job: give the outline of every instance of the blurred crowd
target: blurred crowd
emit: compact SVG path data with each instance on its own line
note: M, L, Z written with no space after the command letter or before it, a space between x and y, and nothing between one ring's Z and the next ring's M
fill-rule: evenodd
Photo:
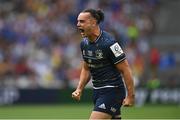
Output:
M62 88L73 87L79 79L81 55L79 45L81 38L76 28L76 19L79 12L84 9L91 8L102 9L105 14L105 21L101 25L102 28L115 35L116 39L119 40L126 54L134 75L136 86L141 85L145 79L148 79L147 72L153 74L148 77L155 77L156 75L149 71L149 63L153 64L152 70L155 71L157 63L159 60L159 56L155 49L151 50L149 46L149 41L155 29L153 15L158 11L159 5L159 0L11 0L1 0L0 3L0 81L1 85L11 85L16 86L19 88Z

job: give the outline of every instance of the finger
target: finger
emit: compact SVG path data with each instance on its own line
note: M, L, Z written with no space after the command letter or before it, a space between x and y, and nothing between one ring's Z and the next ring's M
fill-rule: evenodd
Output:
M78 93L73 93L72 96L72 98L78 101L80 100L80 96L78 95L76 94Z
M122 105L125 105L126 104L126 100L123 100Z
M127 104L123 104L124 107L129 107L131 105Z
M80 101L80 97L78 96L74 97L75 100Z
M76 97L74 96L76 95L72 94L72 98Z
M129 104L127 100L124 100L122 104L124 105L122 106L126 106L124 107L129 106Z
M122 105L125 107L130 107L127 105Z
M122 106L128 107L129 105L130 104L125 104Z
M129 105L124 101L122 105L125 106Z
M76 92L76 91L72 93L73 95L78 96L79 94L79 92Z
M123 105L123 106L128 107L134 106L132 105L134 104L126 103L124 104Z
M72 93L72 98L74 98L78 96L74 93Z
M77 96L81 93L78 92L73 93Z
M75 95L75 93L72 93L72 97L76 96Z

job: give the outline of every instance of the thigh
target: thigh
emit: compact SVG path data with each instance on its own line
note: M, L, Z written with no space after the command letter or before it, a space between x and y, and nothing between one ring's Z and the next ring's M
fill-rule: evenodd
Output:
M91 114L89 119L91 120L98 119L111 119L112 117L112 116L106 113L97 111L93 111Z

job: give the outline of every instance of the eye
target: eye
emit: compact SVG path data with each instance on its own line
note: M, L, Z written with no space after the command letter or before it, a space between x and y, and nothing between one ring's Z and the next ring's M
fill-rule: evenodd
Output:
M84 20L79 20L80 23L84 23Z

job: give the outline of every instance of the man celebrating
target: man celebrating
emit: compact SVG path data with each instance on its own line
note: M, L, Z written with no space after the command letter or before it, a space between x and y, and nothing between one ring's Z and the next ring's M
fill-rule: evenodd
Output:
M104 14L101 10L87 9L80 13L77 19L77 26L83 38L81 45L81 50L83 58L81 74L80 75L80 80L76 90L72 93L72 97L77 100L80 100L83 90L86 85L89 81L92 76L93 90L93 96L94 108L90 116L90 119L121 119L120 113L120 109L122 105L127 106L132 106L134 103L134 85L132 75L128 63L126 59L125 54L121 48L117 40L107 32L100 29L99 24L101 22L104 20ZM127 90L127 94L126 96L125 87Z

